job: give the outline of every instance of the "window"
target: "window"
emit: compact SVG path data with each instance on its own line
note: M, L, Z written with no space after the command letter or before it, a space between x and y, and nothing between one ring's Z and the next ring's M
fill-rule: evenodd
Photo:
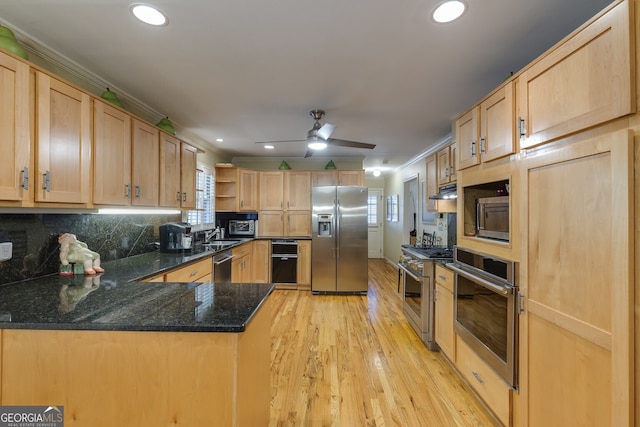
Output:
M376 194L369 194L367 203L368 207L367 213L368 221L368 225L377 225L378 223L377 214L378 206L378 198Z
M195 230L212 227L215 222L215 177L211 169L205 165L199 164L196 173L196 210L187 211L187 221L193 226L201 226L193 228L197 229Z

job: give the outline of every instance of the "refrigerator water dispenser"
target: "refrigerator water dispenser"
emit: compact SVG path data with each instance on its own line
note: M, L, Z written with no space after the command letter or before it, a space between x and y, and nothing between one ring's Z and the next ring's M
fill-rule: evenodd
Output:
M332 214L318 214L318 218L317 225L318 223L317 237L328 237L332 236Z

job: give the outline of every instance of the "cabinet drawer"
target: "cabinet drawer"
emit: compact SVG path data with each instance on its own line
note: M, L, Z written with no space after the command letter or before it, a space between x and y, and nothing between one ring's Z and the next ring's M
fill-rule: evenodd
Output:
M454 291L454 279L453 272L445 267L440 265L436 264L435 269L435 283L440 285L447 289L453 293Z
M212 257L207 257L207 258L193 263L179 269L166 273L166 282L187 282L187 283L196 281L201 278L212 273Z
M250 253L251 251L251 246L252 242L248 242L236 247L232 248L232 254L235 259L238 259Z
M486 363L482 361L464 341L458 335L456 338L456 366L461 374L465 378L501 422L504 426L509 425L510 411L510 397L511 389Z

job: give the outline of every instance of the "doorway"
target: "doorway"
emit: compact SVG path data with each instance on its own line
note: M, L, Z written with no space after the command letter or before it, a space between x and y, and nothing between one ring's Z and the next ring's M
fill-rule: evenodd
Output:
M369 188L368 193L368 207L367 211L368 215L368 258L382 258L383 256L382 250L383 246L382 210L383 200L383 189L377 188Z

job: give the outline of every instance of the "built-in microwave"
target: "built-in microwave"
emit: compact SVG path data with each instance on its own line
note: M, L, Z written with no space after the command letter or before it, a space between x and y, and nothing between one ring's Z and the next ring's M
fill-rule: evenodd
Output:
M509 241L509 229L510 225L509 208L509 196L499 196L495 197L478 198L476 201L476 235L480 237L485 237L502 240Z

